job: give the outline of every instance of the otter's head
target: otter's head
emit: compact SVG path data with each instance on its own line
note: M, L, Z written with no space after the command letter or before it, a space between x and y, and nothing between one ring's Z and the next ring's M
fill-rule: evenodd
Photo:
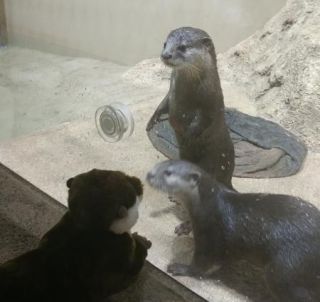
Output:
M139 216L138 209L139 204L142 199L143 189L141 181L138 178L129 176L119 171L99 170L95 169L85 173L81 174L67 180L67 186L69 189L68 203L69 209L69 213L75 225L82 229L109 230L118 234L129 232L137 221Z
M169 36L164 44L163 50L161 54L161 58L164 63L168 66L179 69L184 68L196 67L200 67L204 65L208 65L208 62L212 62L213 57L215 61L215 56L214 47L211 39L209 35L204 31L200 29L189 27L181 27L170 32Z
M180 160L168 160L163 162L156 164L150 171L147 175L147 180L151 187L170 194L177 196L182 196L184 197L189 196L191 197L199 194L198 190L200 181L202 176L204 172L200 170L200 168L189 162Z

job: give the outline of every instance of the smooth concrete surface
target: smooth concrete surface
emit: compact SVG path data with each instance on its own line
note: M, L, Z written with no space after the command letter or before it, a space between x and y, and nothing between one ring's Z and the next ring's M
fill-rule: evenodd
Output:
M203 0L199 1L191 0L119 0L115 1L111 0L30 0L26 1L16 0L5 0L8 29L9 44L33 48L65 55L78 55L105 59L124 64L134 64L144 59L158 56L166 36L172 29L183 26L194 26L206 30L214 39L218 52L223 51L236 44L250 35L259 28L285 4L286 0L231 0L227 1L215 0Z
M12 98L12 105L19 104L12 112L16 113L16 108L32 116L34 110L52 112L52 106L58 106L60 114L58 119L52 118L52 122L43 124L43 131L5 141L0 144L0 162L50 196L66 205L67 190L64 182L70 177L93 168L121 170L144 179L147 172L155 163L165 159L152 146L144 132L147 121L165 94L167 88L136 84L122 78L119 68L98 61L86 60L75 61L70 58L54 58L53 68L60 65L58 75L65 75L57 81L46 81L53 73L36 62L46 61L40 52L19 56L24 50L14 49L11 54L9 48L6 59L13 56L18 64L7 73L0 76L0 83ZM144 200L141 206L140 217L136 230L154 242L148 258L152 264L165 271L168 264L174 260L178 260L186 262L190 259L193 247L191 237L176 238L173 228L180 222L181 210L170 203L166 196L152 190L145 184ZM277 179L234 179L234 185L240 192L272 192L292 194L302 197L320 206L320 190L319 186L320 154L310 153L306 160L303 171L292 177ZM122 101L130 104L135 118L136 126L133 136L126 140L114 144L106 143L97 133L94 121L94 110L110 99L114 101ZM209 301L219 302L250 301L245 292L235 290L219 280L199 280L185 277L175 278ZM249 108L251 103L245 103L247 99L240 99L242 104L236 104L237 96L226 90L226 104L238 108ZM112 81L108 80L108 68L116 70L115 74L110 71ZM33 91L34 103L28 93L23 94L24 88L29 94ZM56 93L58 96L53 103L48 102ZM97 74L100 79L95 76L93 65L98 70ZM74 72L63 73L65 69L69 70L74 68ZM3 60L4 65L10 65L9 61ZM246 273L246 268L238 273ZM28 125L21 122L21 127ZM29 65L27 61L33 57ZM250 300L258 302L262 300ZM0 100L4 99L2 94Z

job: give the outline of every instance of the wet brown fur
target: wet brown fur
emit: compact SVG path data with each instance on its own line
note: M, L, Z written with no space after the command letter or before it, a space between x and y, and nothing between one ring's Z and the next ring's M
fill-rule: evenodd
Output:
M161 115L167 113L169 114L169 121L175 132L178 142L180 159L187 160L198 165L220 182L232 189L232 184L231 180L234 168L234 148L224 117L224 106L223 95L217 68L216 56L214 46L209 35L200 29L187 27L174 30L169 35L162 54L163 61L169 66L173 67L170 83L170 88L167 95L151 118L146 129L150 129L159 120ZM210 58L199 58L191 63L184 59L184 53L178 50L179 46L183 44L193 48L204 49L208 54ZM176 66L174 64L175 60L179 60L183 62ZM169 48L168 44L175 44L173 47Z

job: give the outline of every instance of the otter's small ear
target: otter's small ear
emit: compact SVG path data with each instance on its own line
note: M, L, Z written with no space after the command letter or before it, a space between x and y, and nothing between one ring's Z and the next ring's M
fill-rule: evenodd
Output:
M202 40L201 38L202 43L207 47L209 48L212 47L213 44L211 39L209 38L203 38Z
M195 172L190 174L189 173L188 177L191 184L195 186L198 186L199 182L200 184L200 180L201 174L196 172Z
M71 188L72 183L74 179L75 178L71 178L67 180L66 184L68 188Z
M118 212L117 217L121 219L126 217L128 215L128 211L125 207L121 206Z
M128 177L129 181L133 186L135 190L137 195L140 196L143 194L143 187L142 183L140 179L136 177Z

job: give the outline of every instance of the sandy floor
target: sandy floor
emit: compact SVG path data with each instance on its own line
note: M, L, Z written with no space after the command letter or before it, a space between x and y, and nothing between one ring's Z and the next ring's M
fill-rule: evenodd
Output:
M0 143L0 161L26 179L62 203L66 203L66 191L65 182L68 177L95 167L122 170L144 179L146 173L154 164L164 158L150 144L145 133L145 126L154 109L163 97L167 88L165 83L156 87L148 85L139 85L127 77L120 76L126 69L120 66L94 60L69 58L50 55L34 51L13 48L0 50L0 75L1 103L0 126L2 138L15 138ZM136 229L151 239L154 243L149 256L150 261L163 270L175 258L188 259L192 250L192 241L190 237L177 238L173 233L174 226L179 223L178 211L167 201L167 197L153 191L145 184L145 196L141 211L141 218ZM239 191L281 192L300 196L313 202L320 207L320 189L318 185L320 169L320 154L310 153L301 172L297 175L288 178L263 180L241 179L234 179L234 184ZM93 118L96 108L112 100L130 103L135 117L136 128L132 137L116 144L107 144L99 136L96 131ZM246 297L235 292L216 281L201 281L188 278L177 279L210 301L220 302L225 301L249 301ZM227 105L254 114L254 107L231 84L223 83Z
M37 51L10 47L11 48L0 48L0 140L19 136L49 128L60 123L92 116L97 107L112 101L112 97L121 97L123 90L119 88L118 78L127 68L112 63L80 58L75 58L59 56L43 53Z

